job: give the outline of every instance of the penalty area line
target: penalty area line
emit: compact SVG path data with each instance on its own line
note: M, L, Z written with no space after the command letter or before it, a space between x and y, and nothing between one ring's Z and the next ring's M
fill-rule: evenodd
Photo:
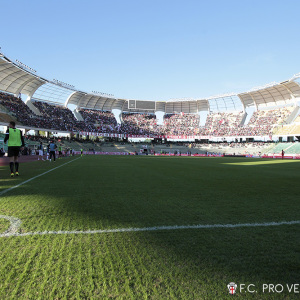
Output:
M1 196L6 193L23 185L35 179L51 172L59 168L68 164L77 160L81 158L82 157L77 157L79 158L74 159L63 164L49 170L43 173L33 177L25 181L20 183L21 184L16 185L1 192L0 191L0 196Z
M154 231L158 231L186 229L211 229L218 228L225 229L229 228L254 227L265 227L287 225L300 225L300 220L298 221L285 221L279 222L257 223L231 224L227 224L195 225L171 226L143 227L145 228L124 228L108 229L98 230L76 231L78 230L70 231L51 231L37 232L17 233L11 232L0 234L0 237L9 237L14 236L18 237L23 236L46 235L52 235L75 234L97 234L108 233L131 232L137 232Z

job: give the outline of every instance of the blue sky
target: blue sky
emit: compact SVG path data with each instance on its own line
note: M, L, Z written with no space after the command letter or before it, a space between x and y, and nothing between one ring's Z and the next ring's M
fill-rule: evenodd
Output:
M300 1L278 1L260 0L220 1L135 0L79 1L75 0L27 1L0 1L1 14L0 23L1 27L0 46L5 54L13 59L17 59L37 70L38 74L50 79L54 78L74 85L80 90L112 93L117 97L130 99L163 100L186 97L201 98L229 92L241 92L274 81L284 81L300 71L299 48L300 50L299 24Z

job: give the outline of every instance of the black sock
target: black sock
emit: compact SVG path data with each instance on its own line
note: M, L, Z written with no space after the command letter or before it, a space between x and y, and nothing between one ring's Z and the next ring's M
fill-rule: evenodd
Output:
M10 167L11 173L14 173L14 163L12 162L10 162Z
M19 168L19 163L17 162L15 162L15 169L17 173Z

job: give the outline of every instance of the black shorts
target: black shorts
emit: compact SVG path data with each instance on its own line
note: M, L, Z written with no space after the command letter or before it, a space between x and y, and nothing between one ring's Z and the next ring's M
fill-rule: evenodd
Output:
M22 147L16 146L12 146L8 147L8 157L14 157L19 156L20 148Z

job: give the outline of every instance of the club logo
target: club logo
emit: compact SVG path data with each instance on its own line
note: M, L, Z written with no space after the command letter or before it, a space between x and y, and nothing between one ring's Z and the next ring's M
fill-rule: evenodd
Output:
M227 286L228 289L230 294L232 295L236 293L237 284L233 283L235 282L230 282Z

